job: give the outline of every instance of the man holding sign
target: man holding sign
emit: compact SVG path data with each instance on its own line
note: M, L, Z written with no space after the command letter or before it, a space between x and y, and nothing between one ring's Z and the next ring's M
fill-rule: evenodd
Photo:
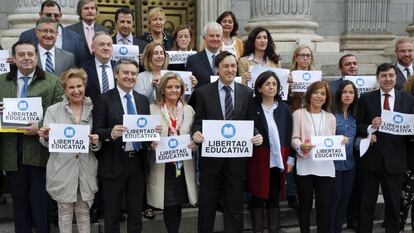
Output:
M0 170L5 171L10 184L10 190L12 195L15 221L15 228L16 232L31 232L33 226L40 233L45 233L49 232L48 209L49 198L46 190L46 171L45 167L48 159L49 154L46 148L41 145L37 133L39 126L38 122L32 122L29 126L25 127L26 130L24 134L9 133L0 135ZM10 72L0 76L0 101L4 98L29 97L42 97L43 112L51 105L61 100L63 93L60 87L58 78L54 75L50 73L46 73L37 65L38 59L37 52L37 48L31 41L17 41L12 48L12 55L16 65ZM3 107L1 102L0 111L2 114Z
M223 183L224 215L224 232L241 232L243 229L243 213L242 215L244 179L246 170L246 159L242 158L210 158L201 156L200 161L200 179L198 229L199 233L213 233L215 216L217 195L219 186ZM251 119L249 112L249 106L252 100L252 92L247 86L233 82L237 72L237 61L234 55L225 51L217 55L214 63L219 75L219 80L213 83L201 87L194 92L197 103L192 131L193 133L192 138L197 143L202 143L204 140L202 125L202 120L246 120ZM261 135L257 134L251 140L253 144L258 145L262 143L263 139ZM228 157L232 157L231 152Z
M386 232L399 232L399 215L402 183L403 175L406 169L407 157L407 147L408 137L400 135L393 135L377 131L373 133L376 135L377 141L370 145L366 153L361 157L357 166L361 172L360 177L362 184L362 190L358 232L372 232L374 213L378 192L380 182L387 211L385 217L385 224ZM380 89L367 93L361 95L359 106L359 114L357 120L357 128L359 136L366 137L369 129L378 130L382 122L381 115L384 110L386 110L403 113L413 113L413 105L414 101L412 97L406 93L395 89L396 81L396 68L393 64L384 63L379 66L376 73Z
M98 160L98 175L102 176L103 195L104 199L105 227L105 232L119 232L119 223L118 218L121 210L122 202L125 193L127 204L128 223L127 232L141 232L142 228L141 214L143 199L145 188L145 174L147 151L140 142L123 142L122 135L127 129L123 124L123 114L134 115L140 114L149 115L149 104L147 98L133 90L138 72L138 65L135 60L125 59L120 59L117 63L115 70L115 77L117 80L117 87L99 96L94 104L93 115L93 133L98 134L102 144L102 150L97 154Z

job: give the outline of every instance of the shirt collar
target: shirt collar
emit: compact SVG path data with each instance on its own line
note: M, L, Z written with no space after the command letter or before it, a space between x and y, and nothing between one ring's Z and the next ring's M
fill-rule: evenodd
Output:
M132 98L133 96L133 90L131 89L129 93L128 91L128 93L123 90L118 86L117 87L118 91L121 98L124 98L126 94L130 94L131 96Z
M19 79L23 77L29 77L31 80L34 76L35 70L34 70L28 75L23 75L20 71L19 69L17 72L17 79Z
M96 67L101 67L101 65L108 65L106 66L111 67L111 63L110 60L106 63L104 64L100 62L96 57L95 60Z
M389 93L390 97L395 97L395 88L392 89L392 90L387 93L388 95ZM380 93L382 97L385 93L386 94L380 87Z
M251 61L253 61L257 63L261 63L258 61L257 61L254 55L254 53L252 53L248 56L248 60ZM263 63L266 63L267 62L267 58L266 57L263 59Z
M46 52L50 52L52 57L56 56L55 55L55 45L52 49L48 50L44 49L44 48L39 45L38 44L39 53L41 56L45 55Z
M88 28L92 28L90 29L94 30L94 26L95 22L90 25L89 25L82 20L82 24L84 29Z
M225 85L224 84L220 79L219 77L218 82L218 88L219 92ZM229 86L231 89L233 93L235 89L234 79L233 81Z
M124 37L118 33L116 35L116 40L117 44L118 42L122 41L122 40ZM133 37L131 32L126 38L128 39L128 42L133 43Z
M413 69L412 65L411 65L407 67L404 66L397 62L397 66L400 70L401 71L405 74L406 70L405 72L405 68L408 68L410 71L411 76L413 73Z
M214 53L210 51L206 48L205 49L206 53L208 58L211 58L212 55L217 55L221 52L219 51L216 53Z

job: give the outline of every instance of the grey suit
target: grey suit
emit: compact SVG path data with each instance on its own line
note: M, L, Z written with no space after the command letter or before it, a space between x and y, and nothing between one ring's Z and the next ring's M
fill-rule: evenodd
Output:
M76 67L75 60L75 58L73 54L64 50L55 47L55 55L54 70L56 71L53 73L59 76L65 71L71 68ZM45 70L42 65L39 53L38 55L39 57L38 62L38 66Z
M404 84L409 77L407 79L406 77L401 71L397 65L397 62L395 65L396 69L396 73L397 77L395 87L396 90L402 90L404 85ZM413 68L414 70L414 65ZM413 75L412 73L411 75Z

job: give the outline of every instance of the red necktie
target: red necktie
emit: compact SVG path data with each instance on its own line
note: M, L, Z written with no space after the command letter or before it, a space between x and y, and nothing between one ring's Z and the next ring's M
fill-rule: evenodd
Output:
M383 107L384 110L390 110L389 99L390 94L383 94L385 98L384 100Z

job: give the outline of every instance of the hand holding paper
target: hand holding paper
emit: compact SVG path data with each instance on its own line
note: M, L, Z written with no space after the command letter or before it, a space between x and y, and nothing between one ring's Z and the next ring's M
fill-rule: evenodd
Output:
M26 127L21 127L17 129L24 129L27 131L23 133L26 135L33 136L33 135L37 135L37 134L39 130L38 126L38 122L31 122L29 123L30 125Z
M380 126L382 122L382 121L381 117L375 117L372 121L371 129L372 128L377 130Z
M90 141L90 143L94 145L98 144L99 142L99 135L97 134L90 134L89 136L88 134Z
M198 143L202 143L204 141L204 137L202 133L199 131L198 131L194 133L192 137L194 141L194 142Z
M127 131L127 127L126 127L122 125L115 125L112 130L111 132L111 136L113 140L117 139L117 138L122 136L123 132Z
M43 127L39 129L38 133L39 137L41 137L45 139L47 141L49 136L49 132L50 128L46 127Z
M251 139L253 140L251 140L254 145L257 146L261 145L263 141L263 138L261 134L257 134Z

